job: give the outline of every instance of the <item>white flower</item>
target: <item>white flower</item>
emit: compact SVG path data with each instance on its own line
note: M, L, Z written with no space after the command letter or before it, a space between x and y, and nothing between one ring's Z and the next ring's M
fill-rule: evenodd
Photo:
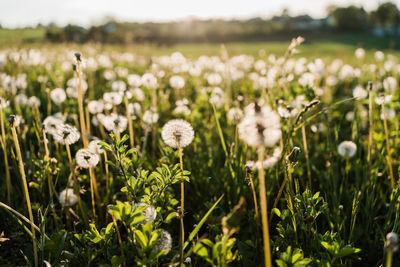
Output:
M22 93L15 96L14 100L17 105L21 106L25 106L28 102L28 97L24 94Z
M104 92L103 98L104 102L109 103L111 103L113 105L119 105L122 101L122 95L120 93L116 92L106 92L105 94Z
M58 126L63 124L64 122L64 121L53 116L48 116L43 122L43 124L45 131L53 135L56 133Z
M384 53L381 51L376 51L374 55L376 61L382 61L384 58Z
M73 126L66 124L60 124L62 125L58 125L56 130L53 136L56 142L66 145L64 144L66 144L70 145L76 142L80 139L80 134L77 128Z
M163 126L161 135L164 142L169 146L173 148L181 148L185 147L191 143L194 137L194 131L190 123L184 120L179 119L175 119L170 121Z
M104 153L104 150L100 147L102 146L98 144L103 141L99 140L94 140L89 143L88 148L91 152L98 154L100 154Z
M53 90L52 90L50 94L50 96L53 102L57 104L60 104L65 101L66 97L66 95L65 91L61 88L57 88Z
M169 82L170 86L175 89L182 89L185 85L185 81L181 76L175 75L170 77Z
M271 147L275 145L281 138L280 119L279 115L275 112L268 106L264 105L260 106L259 103L255 102L247 106L245 110L246 114L245 116L238 126L239 137L249 145L256 147L262 146Z
M144 73L142 77L142 84L146 87L150 89L154 89L158 87L158 83L157 79L153 74L149 73Z
M164 254L165 255L169 253L172 247L172 238L170 234L167 231L163 230L162 229L160 236L159 236L155 245L153 249L154 253L156 254L162 251L164 251L163 255Z
M210 73L212 74L208 74L206 77L208 84L212 85L210 86L215 86L220 84L222 81L222 76L217 73Z
M368 92L365 90L359 85L357 86L353 89L353 98L354 96L357 100L361 100L364 99L368 96Z
M0 97L0 108L4 109L8 107L9 105L9 100L5 100L4 98Z
M112 91L117 92L124 92L126 89L126 83L123 81L119 81L121 80L112 82L111 86L112 90Z
M35 96L31 96L28 100L28 105L33 108L33 107L37 107L38 108L40 106L41 102L39 98Z
M240 122L240 121L243 117L243 111L239 108L230 108L228 112L228 118L231 123L236 124Z
M365 50L362 48L357 48L355 51L355 56L359 59L360 59L364 58L365 54Z
M354 156L356 152L357 148L356 144L354 142L350 141L344 141L340 143L338 147L338 152L341 156L350 158Z
M99 155L93 152L89 149L85 149L85 148L77 151L76 156L76 162L79 167L84 168L93 168L97 165L99 161Z
M397 82L396 78L392 77L386 77L388 78L384 79L383 84L384 89L389 92L393 94L397 87Z
M127 81L128 79L128 84L133 87L138 87L142 85L142 81L140 76L136 74L130 74L129 76L128 74Z
M139 103L135 102L136 103L129 103L127 109L128 113L133 116L136 116L140 114L141 110L141 105Z
M392 98L392 95L386 95L386 96L382 94L378 96L375 99L375 103L379 105L385 104L390 102Z
M108 131L117 132L121 133L122 132L126 130L128 123L128 119L124 116L114 113L111 114L103 117L98 117L100 121L103 125Z
M104 103L101 101L93 100L88 103L88 109L91 114L97 114L103 112L104 108Z
M78 199L74 192L74 190L70 188L63 190L59 195L59 202L64 206L74 206L78 201Z
M143 121L147 124L153 124L157 122L159 117L158 113L155 112L153 108L148 109L143 115Z
M129 91L132 95L137 101L143 101L145 99L145 95L143 91L139 88L132 88L134 89L130 89Z
M155 220L157 213L156 209L152 206L146 203L139 203L138 202L137 207L146 206L147 208L142 211L142 213L145 217L145 220L137 223L139 224L146 224L154 220Z

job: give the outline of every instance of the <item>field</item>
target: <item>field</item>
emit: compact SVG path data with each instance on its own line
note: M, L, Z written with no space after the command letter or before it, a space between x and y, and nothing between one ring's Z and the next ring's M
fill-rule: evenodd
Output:
M116 46L93 44L43 44L43 31L18 32L0 29L0 40L4 40L0 50L0 215L0 266L67 266L381 266L398 266L400 262L396 254L400 224L399 153L400 142L398 114L399 110L400 41L390 38L378 38L365 35L341 35L324 39L296 39L277 42L220 44L186 44L164 47L149 45Z

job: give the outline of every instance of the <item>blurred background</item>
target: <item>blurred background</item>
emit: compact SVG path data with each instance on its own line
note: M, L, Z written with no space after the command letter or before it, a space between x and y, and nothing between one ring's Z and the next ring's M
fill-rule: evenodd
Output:
M337 45L335 50L340 51L340 46L346 46L396 50L400 49L400 1L380 1L372 0L356 1L346 0L334 1L330 0L274 1L246 0L248 1L206 0L201 1L175 0L168 1L88 0L84 1L74 0L64 1L50 0L27 1L23 0L1 0L0 5L0 44L4 46L12 44L73 43L88 43L156 46L169 50L180 49L183 53L197 50L201 53L213 53L221 43L228 44L232 51L242 52L243 44L247 44L246 53L259 52L266 42L270 44L269 48L275 52L279 52L281 41L289 42L292 37L300 35L306 38L306 44L314 44L321 50ZM314 47L308 51L306 46L305 53L314 53ZM324 44L322 49L318 44Z

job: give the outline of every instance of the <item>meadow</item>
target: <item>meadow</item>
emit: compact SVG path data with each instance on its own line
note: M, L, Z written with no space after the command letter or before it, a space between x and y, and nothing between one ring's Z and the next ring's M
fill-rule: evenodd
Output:
M186 44L164 47L148 45L117 46L94 44L53 44L38 42L28 44L21 39L40 40L43 33L31 32L19 36L0 29L0 39L11 40L15 45L2 44L0 51L0 215L0 266L336 266L398 266L400 262L396 253L398 246L400 190L399 185L399 88L400 64L399 41L363 35L304 41L301 37L285 42L218 44Z

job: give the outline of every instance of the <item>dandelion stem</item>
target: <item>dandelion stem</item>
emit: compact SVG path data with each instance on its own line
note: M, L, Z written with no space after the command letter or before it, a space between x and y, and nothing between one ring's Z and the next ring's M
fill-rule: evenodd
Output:
M126 116L128 120L128 124L130 140L130 144L133 149L134 146L134 136L133 125L131 115L128 109L128 100L126 96L125 95L124 99L126 111Z
M382 115L384 124L384 128L386 141L387 151L387 155L388 167L389 167L391 183L392 189L394 189L394 176L392 164L391 157L391 149L389 139L389 134L388 130L386 117L384 108L384 104L382 104Z
M255 208L255 213L256 221L257 229L259 226L259 218L258 209L256 193L252 177L251 173L248 174L248 175L252 191L253 195L254 204Z
M372 90L372 82L370 82L368 83L369 103L369 130L368 149L368 161L369 165L368 172L368 180L369 182L371 178L372 166L372 161L371 163L372 158L372 154L373 138L373 109Z
M120 249L121 255L124 259L123 265L125 266L123 267L126 267L126 263L124 251L123 246L122 240L118 226L115 217L111 215L113 222L115 228L117 233L118 241Z
M104 156L104 161L106 177L106 194L105 199L106 207L108 206L109 190L109 167L107 161L108 161L107 156L107 155L106 151L103 152ZM106 221L107 223L108 212L106 212Z
M12 190L10 173L8 165L7 149L6 144L6 139L4 121L4 117L3 110L0 106L0 116L1 136L1 144L4 154L4 159L6 179L7 191L7 202L10 206L11 202L11 198Z
M88 226L88 221L83 206L80 196L80 187L77 178L75 174L74 168L71 155L70 148L68 144L66 144L66 148L69 161L70 169L72 177L73 175L74 181L74 186L75 194L77 195L78 203L80 209L82 214L82 217L84 221L86 226ZM67 195L65 198L67 202Z
M393 253L392 249L388 249L387 251L386 266L387 267L392 267L392 263Z
M184 244L184 226L183 222L184 210L184 182L183 167L183 163L182 148L180 147L178 147L180 161L181 175L181 197L180 224L180 240L179 244L180 250L180 266L183 266L184 248L183 246Z
M82 81L81 68L81 64L80 60L77 60L77 64L78 82L78 102L79 112L80 122L82 137L84 148L87 148L88 145L87 140L86 131L84 114L83 107L83 100Z
M270 242L268 225L267 212L267 203L265 183L264 170L265 169L261 167L259 170L259 180L260 186L259 184L260 201L262 221L263 236L264 250L264 254L265 266L267 267L271 267L272 265L271 261ZM264 157L265 149L263 146L259 147L258 156L258 161L260 162L264 162Z
M36 267L38 266L38 262L37 247L35 240L35 231L33 215L32 210L29 193L23 164L23 160L21 154L19 143L16 131L12 121L11 125L11 129L14 143L17 155L19 169L23 185L29 216L31 223L32 238L34 255L34 262Z
M312 185L311 178L311 171L309 157L307 142L306 133L305 125L303 123L302 128L302 134L303 144L305 155L307 171L308 181L308 187L311 192Z

